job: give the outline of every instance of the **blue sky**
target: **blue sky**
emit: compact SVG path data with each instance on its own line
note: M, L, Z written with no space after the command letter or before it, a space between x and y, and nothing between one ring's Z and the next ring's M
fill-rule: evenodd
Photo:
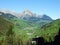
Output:
M54 19L60 18L60 0L0 0L0 9L7 9L12 10L17 12L21 12L25 10L26 9L30 10L34 13L41 14L45 14L49 16Z

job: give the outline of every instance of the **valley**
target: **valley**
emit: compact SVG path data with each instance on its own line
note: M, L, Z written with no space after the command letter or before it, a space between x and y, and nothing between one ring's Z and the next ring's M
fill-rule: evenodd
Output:
M33 39L41 37L44 39L44 42L52 42L56 39L54 39L57 34L58 36L58 34L60 27L60 19L53 20L53 19L46 15L45 14L41 16L42 15L36 16L35 14L28 10L23 11L21 14L18 15L17 13L10 12L9 10L9 12L5 11L6 12L0 11L0 45L32 45L32 43ZM34 44L36 43L36 45L38 45L37 42L38 44L37 40ZM42 45L42 44L41 43L41 45Z

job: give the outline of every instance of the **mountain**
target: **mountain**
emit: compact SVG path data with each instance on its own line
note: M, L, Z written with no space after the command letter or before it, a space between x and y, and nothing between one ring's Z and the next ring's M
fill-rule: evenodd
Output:
M58 45L56 44L60 45L60 19L57 19L51 22L52 23L47 24L40 28L42 29L38 30L38 32L36 31L37 36L39 33L39 36L32 39L32 41L36 41L37 42L32 44L41 45Z
M53 41L54 41L55 36L59 34L58 33L60 29L60 19L57 19L51 22L52 23L47 24L42 27L41 26L41 30L45 30L43 31L44 33L44 35L42 35L43 38L50 42Z
M54 20L48 16L44 14L45 15L38 15L34 13L30 12L32 11L26 10L22 12L20 18L21 19L26 21L27 23L28 21L28 24L36 26L34 25L39 26L41 26L51 22L52 21Z
M33 26L37 25L35 26L41 26L51 22L52 21L54 20L48 16L44 14L45 15L38 15L34 13L32 13L32 12L28 10L24 10L23 12L19 13L13 12L15 11L5 10L0 10L0 16L2 16L10 20L15 21L17 21L14 19L18 19L19 21L19 19L24 21L25 22L29 25Z
M15 11L5 10L0 10L0 16L1 14L1 13L8 14L10 14L19 18L25 18L32 17L44 19L48 20L52 20L53 19L48 16L44 14L45 15L38 15L34 13L33 13L29 10L25 10L21 13L13 12ZM32 20L33 20L33 19L32 18Z
M1 16L0 17L0 34L4 34L5 36L5 32L8 30L9 30L10 27L13 26L13 23L7 20Z
M32 11L26 10L24 11L20 14L22 16L20 17L26 20L30 20L28 19L35 20L42 19L46 20L50 20L51 21L53 19L46 15L38 15L34 13L30 12Z
M48 24L42 26L42 30L43 29L48 27L49 29L51 27L52 30L52 26L53 28L54 26L58 28L60 28L60 22L59 24L60 20L60 19L57 19Z
M43 38L45 41L44 42L48 41L47 42L55 41L54 40L54 36L55 38L56 34L57 36L60 28L60 19L54 20L52 19L48 16L44 14L45 15L39 15L35 14L28 10L27 10L23 11L24 12L17 14L18 13L11 14L13 13L8 11L4 12L0 11L0 45L18 45L16 44L21 45L19 44L24 45L26 45L31 43L32 41L31 42L32 38L44 37ZM38 42L36 43L41 43L39 42ZM38 41L39 41L39 40L38 39Z
M14 31L13 28L14 29L14 24L10 21L3 17L2 16L0 16L0 45L12 45L12 42L14 42L14 44L13 45L18 44L16 43L16 37L15 37L16 36ZM17 39L17 40L19 40ZM19 42L17 41L17 42ZM13 40L14 40L14 41ZM9 42L9 43L8 43Z

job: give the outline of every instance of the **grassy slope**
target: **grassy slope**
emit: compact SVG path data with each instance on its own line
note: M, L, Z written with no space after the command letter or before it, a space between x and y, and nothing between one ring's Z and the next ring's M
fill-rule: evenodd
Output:
M6 19L0 16L0 31L3 35L5 32L5 31L9 29L11 25L14 25L12 23L6 20L4 20Z
M26 22L21 20L17 18L14 18L10 20L13 22L15 25L14 25L14 29L13 29L16 34L16 36L17 36L23 39L22 39L23 41L29 39L29 38L33 38L38 36L38 37L41 36L44 37L44 38L46 41L50 41L50 39L49 38L51 38L52 42L54 38L56 36L59 30L58 29L59 29L59 25L60 25L59 21L60 22L60 20L59 19L52 22L46 25L45 25L41 29L39 27L35 29L35 27L37 27L38 26L38 23L37 26L35 25L35 27L32 28L32 26L29 26L29 24ZM27 34L27 33L33 33L30 35ZM39 24L40 25L40 24ZM59 25L58 24L59 24ZM28 29L27 29L28 28Z
M2 39L1 37L3 37L7 31L7 30L9 30L10 26L13 25L12 23L14 23L14 28L13 29L14 32L15 32L15 35L17 38L20 38L23 43L23 41L26 41L32 38L39 36L39 37L43 37L45 39L45 41L53 41L55 36L57 35L60 27L60 19L58 19L46 25L43 26L41 29L40 28L35 29L28 25L26 22L23 21L16 18L14 18L13 20L10 20L11 22L10 22L7 19L6 20L0 16L0 39ZM31 33L31 35L27 34L27 33ZM28 27L27 29L26 27ZM11 23L11 22L13 22ZM16 24L17 23L17 25ZM1 36L1 35L3 35ZM25 28L25 29L24 28Z
M29 31L29 29L23 30L18 30L18 32L16 28L16 36L20 37L24 43L24 39L25 41L28 40L29 40L35 37L42 37L46 40L45 41L51 42L49 41L54 41L54 38L58 33L60 26L60 19L58 19L50 23L43 26L44 27L33 29L35 28L31 29L31 26ZM30 35L26 34L28 33L33 33Z
M31 29L30 29L30 27L32 26L28 25L28 23L24 21L14 17L12 18L8 18L4 17L5 19L13 23L14 25L13 31L15 32L17 38L19 35L20 38L24 38L21 40L25 39L29 39L28 38L26 38L30 36L25 33L30 32ZM29 27L29 28L29 29L24 29L27 28L28 27ZM4 23L6 23L5 21ZM3 20L2 19L2 21L3 21ZM8 25L9 25L9 24L8 23ZM7 26L7 28L8 28L8 27Z
M0 31L1 33L6 33L4 31L1 30L8 30L9 29L9 26L11 24L7 23L10 20L14 24L14 28L13 29L16 34L16 36L20 36L20 37L23 37L24 39L33 38L33 37L41 36L44 37L47 41L49 41L49 37L51 37L51 39L53 39L52 37L54 37L58 33L58 30L60 26L59 25L60 25L59 21L60 22L59 18L58 20L56 20L46 25L43 26L41 29L39 27L36 26L42 26L40 25L41 24L40 22L36 23L36 24L32 24L32 25L30 25L26 22L25 21L21 20L20 19L16 18L17 17L9 18L9 19L7 18L6 20L2 19L1 16L0 17L1 19L0 19L0 26L2 26L0 28L1 31ZM33 33L31 35L28 35L27 33ZM8 21L5 21L8 20ZM44 22L41 22L44 23ZM5 27L3 28L3 27ZM46 22L46 21L45 22ZM48 23L48 22L47 22ZM2 23L3 23L3 24ZM2 24L2 25L1 25ZM4 26L3 25L4 25ZM37 27L37 28L36 27Z
M60 19L58 19L48 24L44 25L41 29L37 29L36 34L38 36L40 36L44 38L46 42L47 41L54 41L54 38L58 33L60 26Z
M12 26L14 25L10 22L6 20L4 20L6 19L0 16L0 40L2 40L6 34L8 30L9 30L11 26Z

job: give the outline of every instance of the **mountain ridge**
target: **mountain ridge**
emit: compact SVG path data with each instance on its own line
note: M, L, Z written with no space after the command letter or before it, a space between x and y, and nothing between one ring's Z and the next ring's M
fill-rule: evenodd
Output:
M27 15L37 17L41 18L45 16L48 16L46 15L42 14L44 15L39 15L35 13L34 13L31 11L27 9L22 12L18 13L14 11L8 10L0 10L0 12L7 13L9 13L15 16L20 18L21 17L25 15Z
M38 26L38 25L41 26L46 24L49 23L54 20L48 16L44 14L44 15L38 15L30 11L30 10L26 10L21 13L18 14L13 14L11 13L12 12L7 10L5 13L4 12L0 11L0 16L6 17L5 18L9 19L9 20L13 20L15 22L16 20L15 19L18 19L19 20L19 19L24 21L30 25L34 25L34 26L37 25ZM9 12L9 13L8 13Z

